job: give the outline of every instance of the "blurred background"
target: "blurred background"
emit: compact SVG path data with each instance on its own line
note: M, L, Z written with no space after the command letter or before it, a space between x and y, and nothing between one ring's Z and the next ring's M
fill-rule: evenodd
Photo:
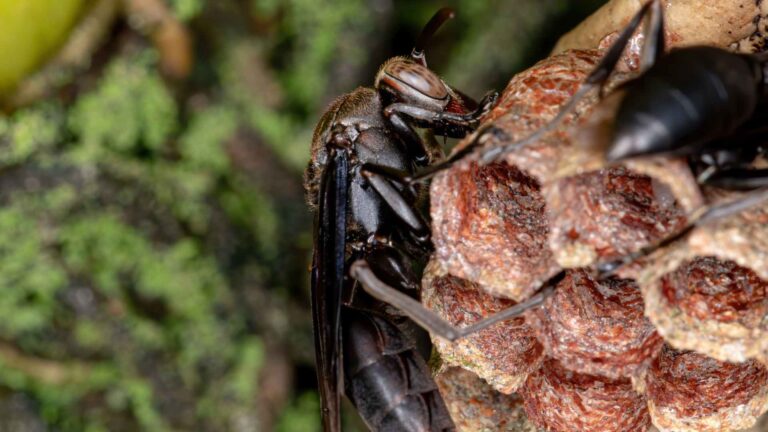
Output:
M0 431L319 431L319 406L315 386L308 278L312 218L305 205L301 181L314 125L331 99L360 85L371 85L378 66L390 56L408 54L422 25L440 6L454 6L458 17L440 31L426 53L431 67L456 87L477 98L490 88L501 90L512 75L546 55L558 37L596 9L600 0L429 1L363 0L0 0L0 104L0 381ZM348 430L362 430L350 410Z

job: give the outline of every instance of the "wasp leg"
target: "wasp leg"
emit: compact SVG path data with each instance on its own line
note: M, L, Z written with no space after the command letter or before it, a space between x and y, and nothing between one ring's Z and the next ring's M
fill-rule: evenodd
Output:
M518 316L530 309L538 306L553 293L556 285L565 276L563 271L545 283L542 289L536 294L523 302L478 321L469 326L461 328L454 326L432 311L424 307L421 303L381 281L372 270L368 262L364 260L357 260L351 265L350 275L361 283L364 290L373 297L395 307L431 334L445 339L449 341L453 341L475 333L492 325Z
M759 154L760 148L751 146L741 146L737 148L712 150L693 159L694 167L697 173L697 182L701 184L707 184L728 189L749 189L760 187L761 184L739 186L735 183L734 186L728 186L728 180L735 177L736 183L740 182L744 175L741 171L754 171L754 173L747 173L747 177L759 177L766 174L759 169L753 170L751 164Z
M743 195L738 198L712 206L704 210L700 214L692 223L697 225L701 225L727 217L749 209L755 206L763 204L768 200L768 187L763 187Z
M660 55L663 49L663 33L661 13L661 6L658 0L652 0L644 5L632 19L592 72L587 77L573 96L560 110L556 116L545 125L523 139L501 146L483 150L480 155L480 162L485 163L490 163L499 159L505 155L539 140L546 134L556 129L568 115L574 111L578 103L591 91L596 88L601 89L615 68L632 35L638 28L648 14L652 14L649 20L651 34L647 34L640 66L648 66Z
M396 103L385 107L384 115L396 129L406 132L402 127L405 123L402 116L407 116L419 122L419 126L427 126L431 129L435 130L439 130L439 134L456 138L460 138L464 136L475 128L477 124L477 120L468 119L459 114L428 110L423 108L402 103ZM441 128L440 124L450 126L450 128Z
M388 119L393 129L395 129L403 139L406 145L406 151L419 166L429 166L431 146L439 147L433 142L426 143L404 119L404 115L411 116L409 112L402 111L398 111L400 106L409 107L408 105L402 104L393 104L385 109L385 115ZM417 120L429 123L435 123L442 122L453 128L445 135L455 137L462 137L475 129L466 121L454 122L442 117L446 113L428 111L420 108L414 108L422 111L427 116L441 118L438 120L431 120L414 117ZM453 113L450 117L457 116ZM434 125L436 130L438 125ZM395 107L391 110L390 111L390 107Z
M403 103L395 103L386 107L384 111L384 115L389 118L405 115L417 121L429 124L431 128L438 129L445 127L448 134L453 137L460 138L477 128L480 118L486 114L498 98L498 93L494 92L489 92L480 103L478 109L469 113L463 114L456 113L439 110L432 110L417 106Z
M613 274L620 268L652 253L657 250L685 237L696 227L728 217L762 204L768 202L768 187L762 187L735 199L700 209L688 218L687 225L674 234L656 243L644 247L635 252L626 255L616 260L598 264L597 268L600 280Z
M664 52L665 48L664 27L662 6L658 0L654 0L649 3L650 7L646 16L646 20L644 26L644 41L641 53L639 68L641 74L648 70L658 59Z
M761 104L749 120L727 136L707 143L702 154L695 154L696 148L689 149L693 156L693 161L702 172L697 177L698 182L728 189L752 189L768 185L768 180L760 179L768 174L762 169L751 169L752 164L759 155L766 156L766 141L765 137L768 132L768 106Z
M424 243L429 242L430 232L429 227L422 216L415 210L412 204L407 201L402 192L395 187L392 183L392 181L405 185L402 174L398 174L393 170L389 170L385 167L380 167L370 164L364 164L359 171L362 175L393 211L409 228L419 242Z
M440 162L426 167L420 170L412 176L406 179L407 183L411 185L428 180L440 172L450 168L458 162L470 157L478 148L482 148L489 139L503 140L508 136L505 131L491 124L489 126L479 129L471 141L459 150Z
M397 289L402 292L412 293L414 297L418 295L419 290L418 277L411 267L404 265L407 261L403 253L398 249L387 244L378 244L370 245L367 253L365 259L378 277L382 282Z
M404 141L406 145L406 151L413 159L417 165L426 166L429 162L429 157L428 152L423 141L410 125L408 125L399 115L393 114L388 117L388 118L393 128L397 131Z
M710 185L728 189L747 190L768 186L768 169L731 168L717 171L706 179L704 183Z

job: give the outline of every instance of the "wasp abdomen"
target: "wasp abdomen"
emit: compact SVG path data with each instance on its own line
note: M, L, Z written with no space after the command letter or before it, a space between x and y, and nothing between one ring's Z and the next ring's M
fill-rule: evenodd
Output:
M346 393L371 430L417 432L453 430L453 425L425 362L396 326L381 316L361 313L350 309L345 311L345 323L343 341L345 345L344 370Z
M758 84L761 80L759 70L749 56L739 55L711 47L693 47L672 52L661 58L650 70L628 84L628 91L617 113L615 120L613 145L608 153L608 159L615 160L644 154L669 153L683 153L697 150L702 143L729 134L738 126L744 123L753 113L759 96Z

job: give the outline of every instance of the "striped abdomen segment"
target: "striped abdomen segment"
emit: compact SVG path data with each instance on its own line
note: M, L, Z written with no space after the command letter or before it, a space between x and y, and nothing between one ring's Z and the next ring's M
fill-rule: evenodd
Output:
M343 313L344 377L346 394L370 429L374 431L426 432L449 431L456 430L425 361L407 341L407 337L392 323L381 315L360 312L346 308Z

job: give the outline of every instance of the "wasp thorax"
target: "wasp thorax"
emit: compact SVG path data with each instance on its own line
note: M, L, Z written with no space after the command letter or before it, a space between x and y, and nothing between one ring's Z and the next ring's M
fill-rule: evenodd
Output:
M448 89L441 79L432 71L426 67L412 60L401 57L396 57L387 61L381 68L377 75L375 84L376 88L390 92L398 102L413 104L418 106L441 109L448 103L449 99Z

